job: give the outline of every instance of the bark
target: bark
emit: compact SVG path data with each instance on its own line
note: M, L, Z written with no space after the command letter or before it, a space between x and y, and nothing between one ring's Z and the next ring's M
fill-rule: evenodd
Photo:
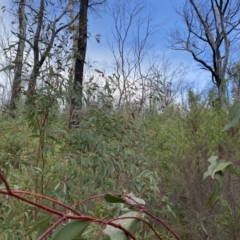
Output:
M76 43L77 47L77 51L75 53L75 57L74 62L75 60L74 72L73 89L71 101L70 123L69 127L73 126L74 125L78 125L78 119L77 121L79 111L82 107L82 102L83 82L83 78L85 59L86 55L87 43L87 26L88 16L89 0L80 0L80 7L78 23L78 34Z
M16 108L16 101L20 98L21 90L21 81L22 75L23 61L23 57L25 45L26 31L26 25L25 10L25 6L26 0L20 0L19 5L18 11L19 27L19 39L17 51L15 61L15 65L13 82L12 89L10 105L10 110L12 114L12 116L14 116L13 112Z
M69 128L78 126L79 120L78 122L79 112L82 108L83 102L82 104L83 86L84 68L86 55L87 45L87 36L88 24L87 26L88 18L88 9L93 8L96 6L104 4L107 0L98 1L100 2L93 1L89 4L90 0L79 0L80 2L79 16L78 21L77 38L73 42L77 49L75 53L74 52L75 57L73 61L74 61L73 74L73 86L71 94L71 102L70 111Z
M31 76L29 81L28 88L28 97L32 97L33 96L35 92L36 82L37 77L39 73L40 68L44 61L45 59L41 61L42 63L40 63L39 58L39 42L42 28L43 24L43 20L45 0L41 0L40 2L40 6L38 14L37 24L37 28L34 36L33 47L34 60L34 64ZM45 57L46 59L46 56Z
M226 108L227 106L226 91L226 85L224 81L222 81L218 89L218 94L220 105L222 108Z
M73 22L73 36L72 51L72 55L73 57L71 65L72 65L71 70L69 75L70 75L68 91L68 96L72 96L73 84L74 75L75 71L75 64L76 60L74 56L77 49L78 30L74 23ZM72 22L75 17L74 12L74 0L70 0L70 19Z
M79 21L78 31L77 46L77 50L75 62L74 73L74 84L73 89L74 87L74 93L80 96L81 98L82 93L83 79L83 75L85 59L86 55L87 43L87 30L88 10L88 4L89 0L81 0L80 8Z

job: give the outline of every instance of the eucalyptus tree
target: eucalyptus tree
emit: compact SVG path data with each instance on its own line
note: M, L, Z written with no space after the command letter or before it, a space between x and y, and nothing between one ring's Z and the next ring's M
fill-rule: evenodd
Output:
M12 34L5 21L4 22L5 15L4 11L2 15L0 18L0 70L5 69L7 69L5 71L1 71L0 74L0 96L1 94L0 101L0 106L2 107L6 107L6 104L10 101L9 96L11 96L11 88L13 79L13 75L11 69L13 67L9 67L14 59L14 51L7 51L7 49L11 44L11 42Z
M33 65L31 74L28 85L28 92L27 90L28 97L32 97L35 92L37 78L39 75L41 68L48 57L51 57L51 50L55 47L63 47L58 45L56 39L60 32L67 28L69 28L73 22L77 19L78 14L70 22L66 17L69 12L69 2L60 0L54 1L40 0L37 11L32 4L27 5L33 17L32 20L32 26L29 27L30 36L30 40L25 41L31 46L33 53ZM48 14L53 11L54 11L55 9L58 14Z
M226 83L225 76L230 57L233 53L232 49L237 42L238 41L240 20L239 18L240 4L240 0L187 0L181 10L177 10L177 12L182 18L186 27L185 32L183 29L177 28L170 33L169 37L169 41L171 49L186 51L190 53L195 61L200 64L201 67L211 73L213 83L215 84L218 90L218 96L221 107L226 107Z
M12 85L12 89L10 105L10 111L13 112L16 108L16 103L14 102L20 98L21 90L21 83L23 64L24 63L23 58L25 45L26 33L26 28L27 26L26 21L25 8L26 4L26 0L19 0L21 1L17 2L18 6L18 14L17 12L18 20L19 32L15 34L17 35L19 39L17 44L17 48L16 55L14 63L15 63L14 72L14 76Z
M94 1L96 0L79 0L79 8L78 21L76 25L76 30L74 36L73 45L74 53L73 51L74 56L73 59L74 63L73 70L73 81L71 95L70 118L69 127L72 127L73 125L77 125L78 121L78 116L80 108L81 110L82 104L83 83L84 73L84 69L86 54L87 47L88 29L88 14L89 10L94 8L99 5L104 4L107 0ZM73 20L75 18L72 16Z
M18 5L17 9L14 7L9 11L12 15L13 21L16 15L17 17L17 23L17 27L12 26L12 32L15 36L12 40L13 44L8 45L8 50L14 49L16 53L15 56L15 60L11 62L14 67L14 75L12 87L10 110L12 111L16 109L16 105L15 102L21 97L21 89L27 85L27 89L25 92L28 100L31 100L35 96L38 79L40 80L41 74L53 68L53 59L56 59L56 55L57 49L62 48L63 50L63 44L67 44L68 41L65 36L67 32L68 36L70 36L71 31L70 27L77 18L79 13L76 14L75 18L70 20L68 17L70 9L69 8L70 4L68 0L42 0L38 1L34 0L20 0L16 2L12 2L13 6ZM51 66L48 70L46 65L47 59ZM58 59L58 63L60 63L62 59ZM24 75L23 69L25 69L25 73Z

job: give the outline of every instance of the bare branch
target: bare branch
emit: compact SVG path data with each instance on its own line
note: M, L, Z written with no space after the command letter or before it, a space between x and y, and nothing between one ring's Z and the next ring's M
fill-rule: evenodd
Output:
M186 1L182 11L176 10L182 17L186 27L187 31L181 32L179 29L171 32L169 36L169 41L171 49L186 51L190 53L195 61L199 63L212 74L214 83L215 83L219 91L219 98L222 106L224 106L226 89L224 80L230 54L230 42L232 47L238 40L239 32L237 28L240 24L239 14L240 8L240 2L237 0L207 0L205 1L195 0Z

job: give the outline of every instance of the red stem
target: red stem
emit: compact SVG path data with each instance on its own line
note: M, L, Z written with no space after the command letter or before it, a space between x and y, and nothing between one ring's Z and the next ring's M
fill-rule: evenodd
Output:
M103 198L105 195L106 194L102 194L100 195L92 196L77 203L72 206L72 208L78 206L76 205L80 205L87 201L99 198Z
M65 216L65 214L54 209L50 208L46 206L33 201L23 197L17 194L16 194L13 192L12 191L10 192L6 190L0 190L0 193L6 195L8 195L21 200L22 201L26 202L39 208L49 212L56 215L61 216Z
M0 170L0 177L4 184L8 192L11 193L12 191L9 185L2 172Z
M49 201L57 204L71 211L77 215L81 215L82 214L71 207L68 206L56 200L40 194L36 193L29 192L20 190L14 190L11 192L22 194L26 194L34 196L45 199Z
M133 218L141 221L148 225L149 228L155 233L157 237L161 240L161 238L150 224L146 221L140 218L136 217L125 217L108 220L99 219L92 217L84 215L76 211L72 207L68 207L68 206L53 199L47 197L40 194L27 192L19 190L12 190L3 174L2 174L0 170L0 178L4 184L7 190L0 190L0 194L8 195L27 203L52 214L62 217L50 227L42 234L38 240L43 240L46 236L52 232L54 228L62 222L68 219L83 220L93 222L102 223L100 224L110 225L123 231L126 235L130 237L134 240L136 240L135 236L129 231L122 227L120 224L114 223L116 220ZM77 216L66 214L62 212L58 211L54 209L38 203L27 198L23 197L18 194L28 194L37 197L42 198L55 203L71 211L77 215ZM177 240L181 239L163 222L158 218L155 217L146 210L145 210L143 205L139 204L139 203L129 196L123 194L123 197L130 199L135 203L133 204L126 202L127 205L140 209L139 213L144 213L163 225ZM75 206L84 202L88 200L99 198L103 198L104 194L102 195L94 196L80 202L74 205Z
M145 210L141 211L146 214L158 222L162 225L174 236L176 240L181 240L174 231L167 226L167 224L166 224L160 219L152 215L152 214Z
M180 239L174 231L170 228L160 219L156 217L150 213L145 209L144 210L144 206L140 204L130 196L126 195L124 195L124 197L129 199L133 201L133 202L137 204L133 206L136 207L142 210L140 211L146 214L158 222L163 226L174 236L176 240L180 240ZM133 204L131 204L126 201L126 204L132 206Z
M47 234L48 236L57 226L58 225L62 222L66 220L66 217L63 217L61 218L50 227L37 239L39 240L43 240L46 236L47 238Z
M148 226L155 234L158 238L158 239L162 240L162 239L156 231L151 225L150 223L143 219L138 217L118 217L120 218L115 218L108 221L107 224L108 224L113 221L125 219L135 219L143 222L148 225Z

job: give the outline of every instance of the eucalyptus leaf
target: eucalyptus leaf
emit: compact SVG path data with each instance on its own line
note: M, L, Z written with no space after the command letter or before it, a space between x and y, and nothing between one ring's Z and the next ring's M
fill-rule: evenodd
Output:
M209 207L213 206L216 202L218 198L222 188L223 180L223 173L219 172L215 174L215 178L217 181L214 192L212 194L209 198L207 202L207 207Z
M5 67L1 69L0 68L0 72L9 70L9 71L13 69L14 69L15 66L13 65L9 65Z
M126 201L120 197L117 197L109 194L105 194L104 198L107 202L112 203L126 203Z
M137 231L137 227L140 220L132 218L128 218L126 219L118 219L113 221L115 224L120 225L127 230L133 234ZM111 240L129 240L128 236L121 230L110 225L108 225L104 230L103 232L110 237ZM123 217L140 217L140 213L138 212L137 212L134 211L130 212L120 216L119 218Z
M52 217L47 217L47 218L39 222L32 227L25 235L25 236L29 236L30 234L34 232L39 232L37 233L38 237L37 235L38 238L43 232L47 230L48 225L51 218Z
M240 101L239 101L235 103L234 104L230 109L229 112L229 116L233 119L227 124L226 124L223 130L223 131L227 130L232 127L233 127L239 122L240 118Z
M84 221L78 220L69 223L63 227L57 232L52 240L72 240L73 238L80 237L83 233L90 223L89 221Z
M208 166L208 170L204 173L203 178L204 181L208 176L211 176L214 170L217 166L218 162L217 163L218 156L213 156L209 158L208 161L209 163L210 161L210 165Z
M217 165L217 166L212 173L212 175L211 175L214 180L214 176L217 172L222 171L223 174L224 172L232 163L233 162L223 162L225 163L221 163Z
M137 204L144 205L147 203L142 199L134 197L130 197L133 199L128 199L130 198L126 199L126 201L127 203L134 206L135 205L139 205Z

